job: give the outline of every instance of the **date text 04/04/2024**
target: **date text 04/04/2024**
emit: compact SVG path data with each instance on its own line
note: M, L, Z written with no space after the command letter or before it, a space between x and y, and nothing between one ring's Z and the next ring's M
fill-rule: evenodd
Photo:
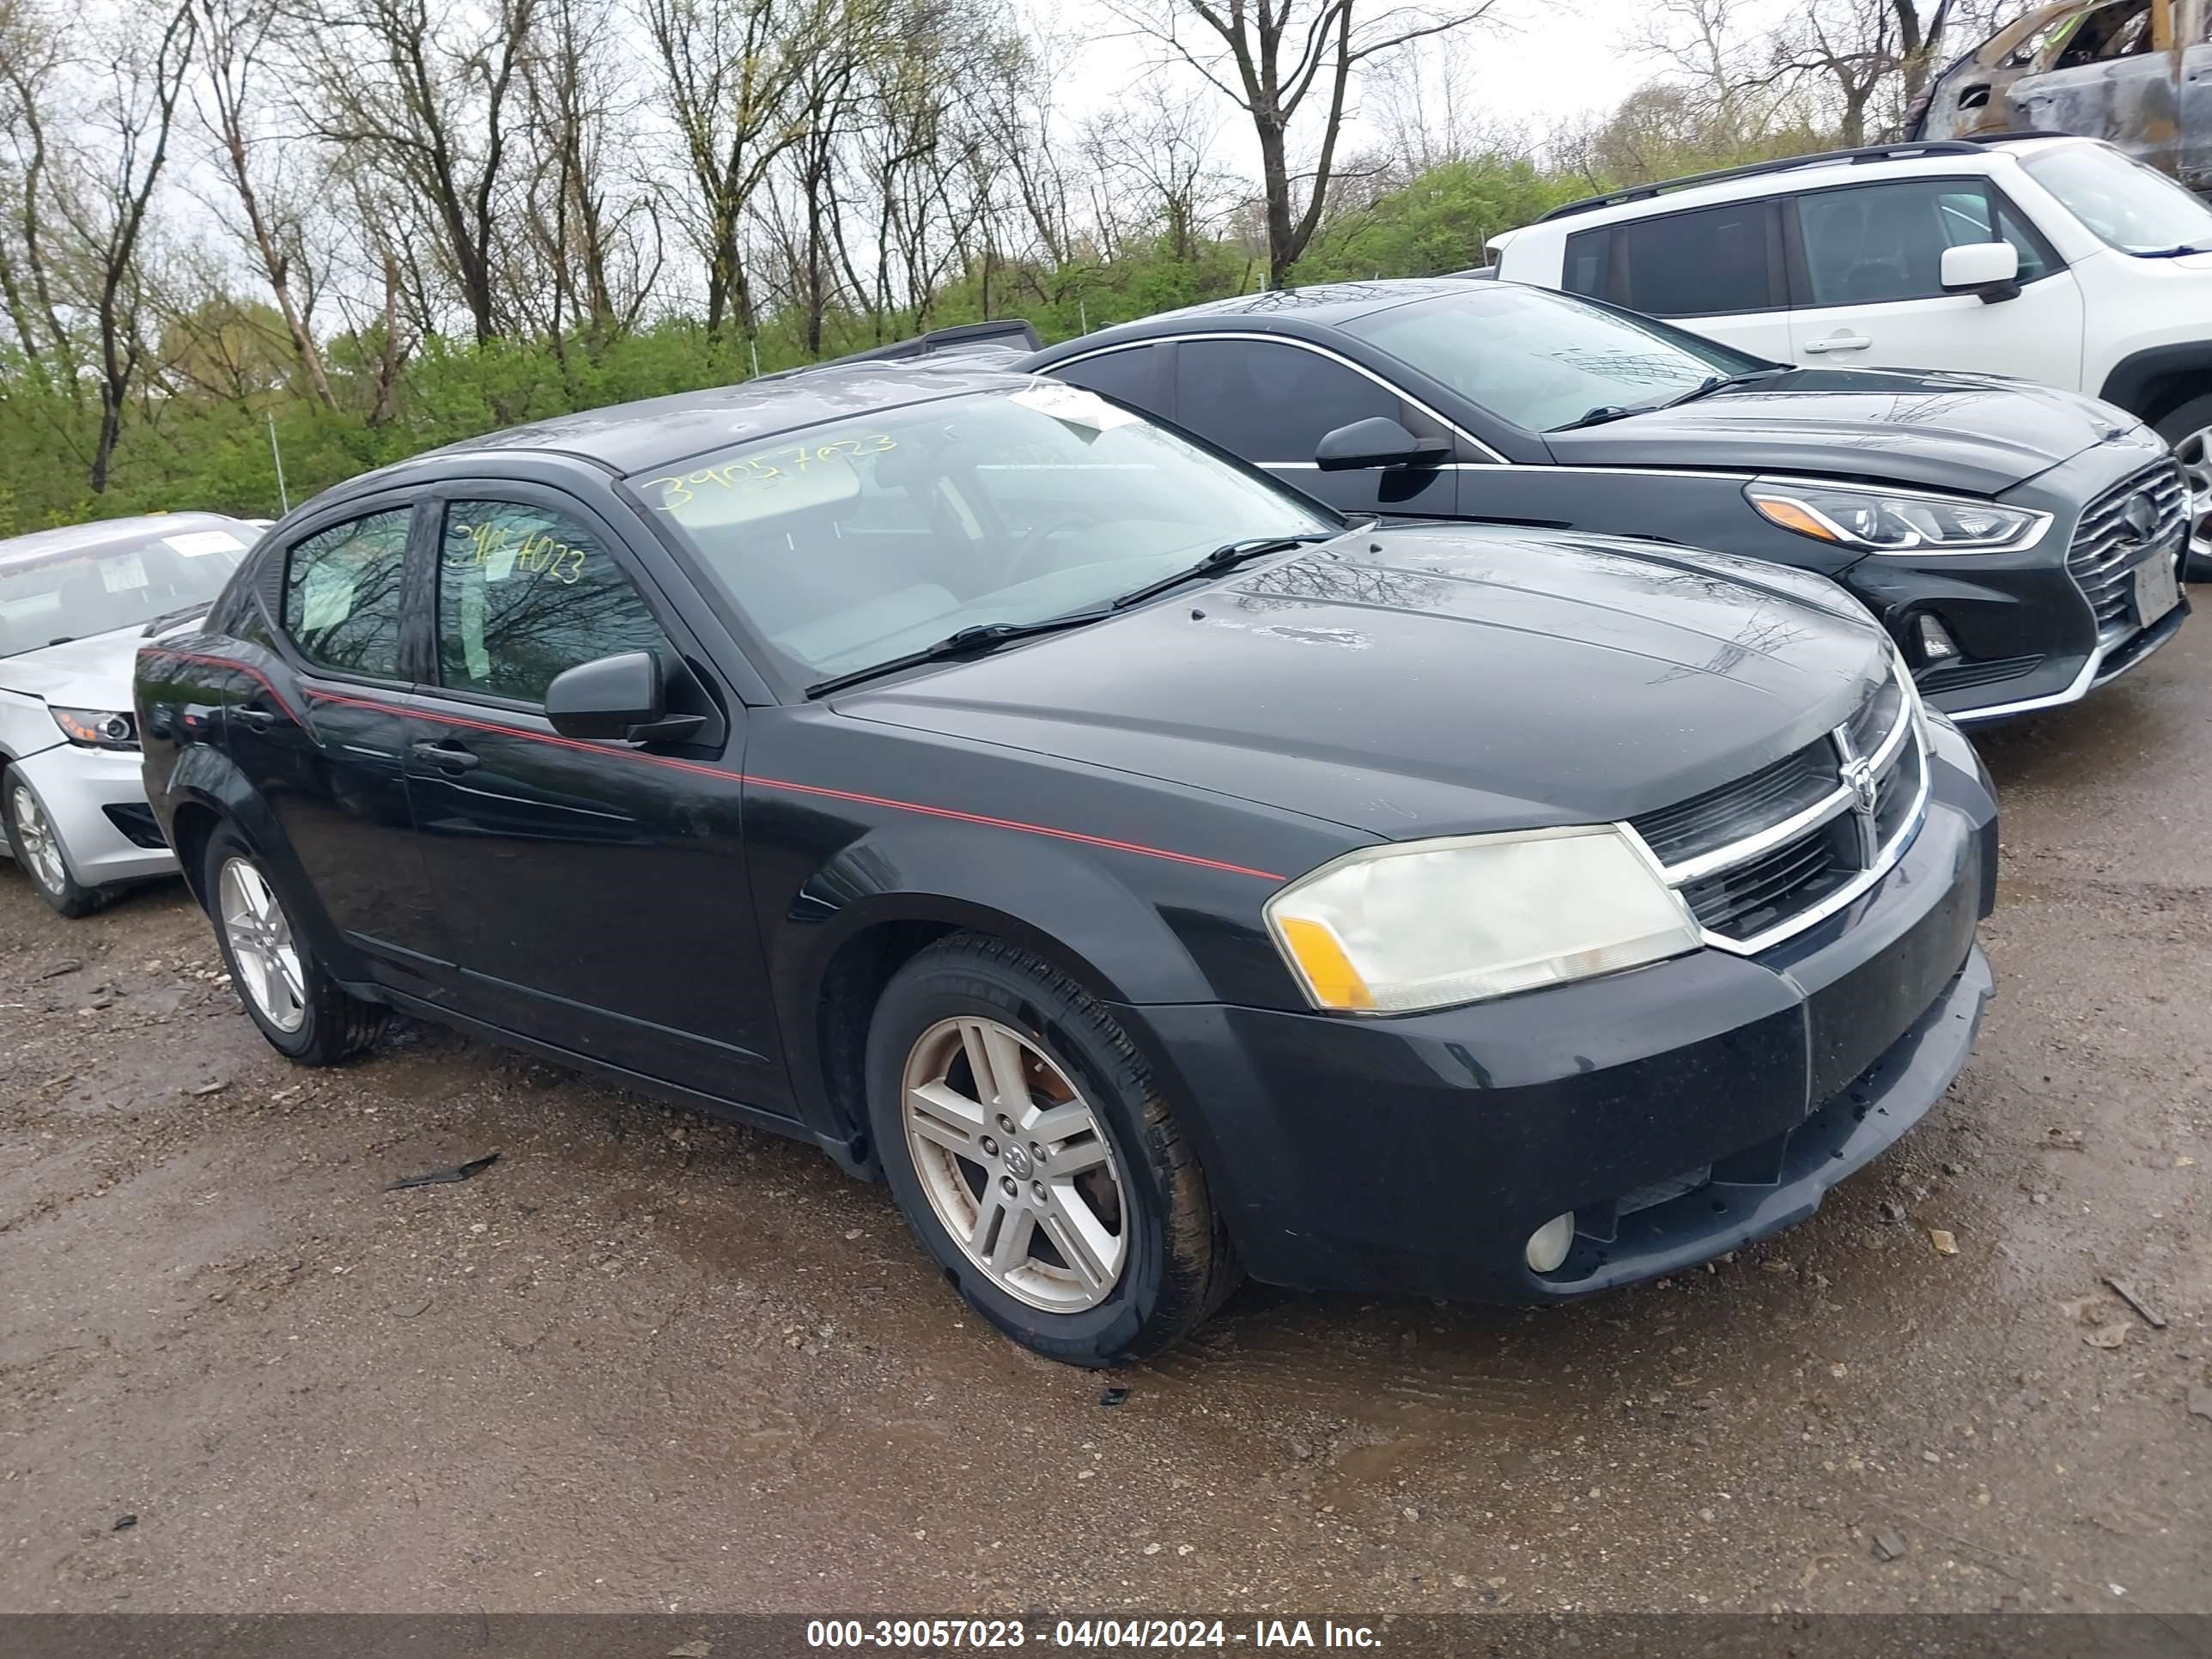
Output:
M1373 1649L1382 1644L1371 1626L1322 1620L1261 1619L1237 1628L1220 1620L1057 1620L1048 1633L1040 1628L1033 1638L1061 1648L1082 1649L1224 1647ZM881 1620L828 1620L809 1621L805 1636L809 1647L900 1649L1015 1648L1026 1645L1034 1637L1024 1620L927 1619Z

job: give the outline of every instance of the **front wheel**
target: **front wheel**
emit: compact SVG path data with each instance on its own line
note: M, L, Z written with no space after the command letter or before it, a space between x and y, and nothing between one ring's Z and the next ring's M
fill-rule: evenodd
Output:
M2212 394L2206 394L2182 404L2156 422L2156 431L2169 443L2181 465L2189 493L2190 538L2183 572L2185 580L2212 581Z
M245 1008L271 1046L297 1063L313 1066L333 1065L367 1048L384 1025L386 1009L350 995L319 965L260 861L237 832L226 829L212 836L206 850L203 885L227 968Z
M927 948L895 975L874 1012L866 1066L872 1133L889 1184L923 1247L975 1310L1014 1340L1048 1358L1094 1369L1133 1362L1171 1345L1207 1317L1237 1284L1239 1273L1189 1142L1132 1043L1101 1005L1049 964L1000 940L959 934Z
M21 774L11 773L6 777L4 794L4 827L15 860L50 907L66 919L81 919L100 908L107 896L100 889L83 886L72 875L60 836L37 793Z

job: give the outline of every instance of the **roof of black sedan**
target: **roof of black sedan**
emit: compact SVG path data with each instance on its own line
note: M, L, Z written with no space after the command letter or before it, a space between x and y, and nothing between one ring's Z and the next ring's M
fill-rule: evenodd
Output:
M1340 283L1246 294L1200 303L1100 330L1041 355L1048 357L1064 355L1068 346L1092 344L1105 336L1128 337L1143 333L1171 332L1197 319L1224 325L1279 319L1326 326L1419 299L1468 294L1468 282L1460 277L1389 279Z
M472 437L414 457L374 476L386 477L434 459L486 451L528 450L580 456L624 475L830 420L856 416L971 391L1013 390L1030 383L1033 376L939 361L927 363L861 362L796 369L733 384L562 415Z

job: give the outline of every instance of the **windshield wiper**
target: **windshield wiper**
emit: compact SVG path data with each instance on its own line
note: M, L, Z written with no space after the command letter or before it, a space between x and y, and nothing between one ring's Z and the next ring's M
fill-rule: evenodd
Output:
M1110 607L1101 607L1025 623L995 622L969 626L917 650L830 678L806 687L804 695L811 700L866 679L905 668L989 649L1010 641L1076 627L1102 619L1113 613Z
M1249 538L1220 545L1194 562L1118 597L1112 603L1112 610L1126 609L1188 581L1220 572L1251 559L1304 545L1334 540L1347 532L1332 531L1290 535Z
M158 615L146 623L141 631L141 637L150 637L158 630L172 623L198 615L204 615L212 608L213 600L193 603Z
M2159 249L2137 251L2130 250L2136 258L2170 258L2212 252L2212 246L2193 244L2181 244Z
M1790 372L1790 365L1772 365L1768 367L1733 374L1708 376L1698 385L1652 407L1659 409L1672 408L1692 402L1721 391L1759 382L1780 374Z
M1778 365L1732 375L1711 375L1685 392L1656 402L1634 405L1602 405L1593 408L1577 419L1548 429L1556 432L1569 431L1671 408L1735 386L1749 384L1789 370L1789 365Z

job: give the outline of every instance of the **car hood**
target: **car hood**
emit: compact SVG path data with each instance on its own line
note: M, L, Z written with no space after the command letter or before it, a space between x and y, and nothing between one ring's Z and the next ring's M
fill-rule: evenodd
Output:
M1996 377L1914 371L1797 369L1679 405L1546 437L1557 461L1564 465L1670 467L1856 477L1996 495L2094 446L2123 436L2138 424L2120 410L2076 393Z
M840 714L1046 754L1294 811L1386 838L1613 820L1672 804L1781 757L1843 720L1886 663L1887 642L1869 617L1826 580L1772 564L1647 543L1463 526L1359 531L1327 547L1192 589L1103 622L891 683L853 689L833 700Z
M135 625L0 659L0 689L40 698L52 705L125 711L132 707L132 683L137 650L141 641L142 626Z

